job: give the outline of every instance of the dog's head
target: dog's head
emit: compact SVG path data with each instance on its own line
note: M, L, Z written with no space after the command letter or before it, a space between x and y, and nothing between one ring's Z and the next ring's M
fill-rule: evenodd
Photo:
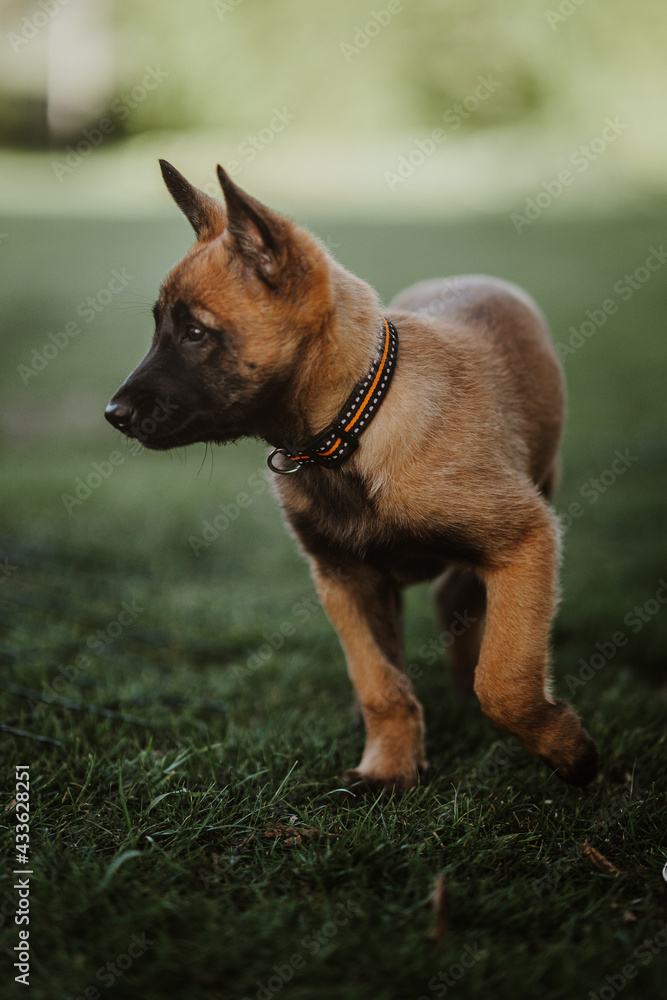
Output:
M328 256L317 240L304 230L243 192L219 166L217 170L226 205L192 186L172 165L160 160L164 180L174 200L194 227L198 241L166 277L154 308L155 331L150 350L107 405L105 416L117 429L154 449L166 449L199 441L225 442L243 436L267 436L267 427L280 427L280 415L309 341L321 335L331 308Z

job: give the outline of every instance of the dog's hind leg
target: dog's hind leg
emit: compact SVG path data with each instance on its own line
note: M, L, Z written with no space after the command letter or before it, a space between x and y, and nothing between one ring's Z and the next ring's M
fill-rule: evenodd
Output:
M440 642L448 655L456 686L461 693L468 694L473 692L475 669L479 660L486 604L485 586L474 571L455 566L448 569L438 582L434 595L441 628Z
M572 709L565 701L553 699L549 690L548 639L557 598L558 541L555 519L544 502L535 506L534 517L522 541L518 542L502 562L481 571L487 591L487 615L480 659L475 676L475 690L485 714L500 728L516 735L530 752L539 756L566 781L582 786L594 779L597 768L597 749Z
M348 671L359 701L366 729L366 744L360 765L344 775L346 781L362 780L371 787L406 788L417 783L418 777L427 767L423 742L424 729L422 708L405 673L398 612L400 605L397 585L385 574L362 563L346 563L342 566L335 566L318 559L312 561L312 571L320 599L337 632L347 659Z

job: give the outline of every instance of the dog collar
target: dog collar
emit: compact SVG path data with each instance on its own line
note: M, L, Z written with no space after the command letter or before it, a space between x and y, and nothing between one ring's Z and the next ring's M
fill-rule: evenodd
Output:
M381 337L377 355L370 371L363 381L358 382L336 419L300 449L291 451L287 448L275 448L267 458L267 464L273 472L281 474L293 474L303 465L317 465L334 469L349 459L359 445L358 438L371 422L388 390L395 367L398 348L398 337L396 329L392 322L381 315ZM282 468L275 465L275 458L279 455L290 464Z

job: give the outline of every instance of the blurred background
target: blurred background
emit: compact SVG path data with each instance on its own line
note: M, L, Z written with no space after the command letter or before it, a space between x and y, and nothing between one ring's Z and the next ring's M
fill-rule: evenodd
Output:
M153 167L157 155L173 156L202 186L213 181L214 161L236 162L245 182L294 207L354 212L439 214L514 209L536 186L566 165L572 152L596 139L608 117L623 121L622 139L579 178L557 211L635 207L664 194L667 136L662 125L667 68L663 55L667 10L661 0L607 0L505 0L491 5L480 0L399 0L373 5L347 0L315 7L303 0L196 0L186 5L167 0L39 0L29 3L3 0L0 36L0 141L5 149L0 207L6 210L112 213L158 210L166 203ZM386 177L439 127L445 134L419 166L419 179L394 184Z

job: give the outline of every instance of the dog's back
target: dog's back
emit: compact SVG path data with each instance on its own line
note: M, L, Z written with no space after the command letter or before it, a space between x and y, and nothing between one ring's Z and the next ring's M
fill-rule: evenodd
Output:
M561 366L556 356L546 322L538 306L522 288L503 280L481 275L467 275L419 282L402 291L392 302L390 308L420 316L419 326L424 330L424 319L441 333L440 350L428 352L434 375L442 365L450 378L457 371L451 357L469 354L484 389L494 389L495 402L514 426L516 450L518 462L548 497L552 494L557 476L557 456L565 415L565 385ZM470 394L474 405L476 393ZM507 426L504 422L505 443Z

